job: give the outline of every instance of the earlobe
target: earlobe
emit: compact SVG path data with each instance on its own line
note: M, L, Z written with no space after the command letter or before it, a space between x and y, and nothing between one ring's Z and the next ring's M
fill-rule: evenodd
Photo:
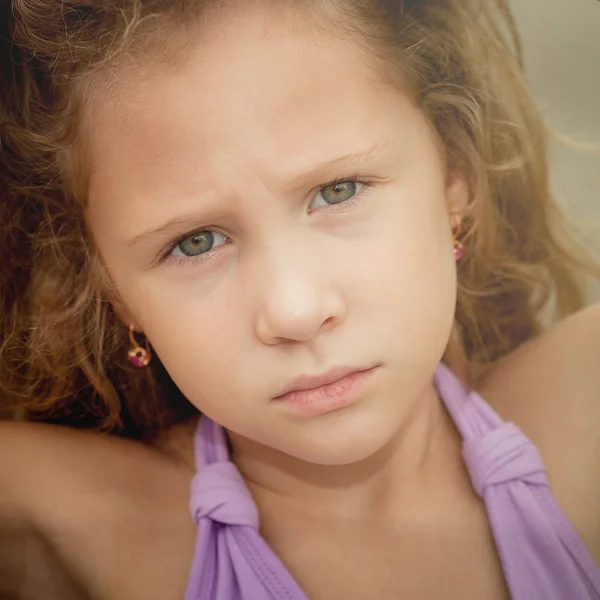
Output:
M462 174L454 172L455 173L448 173L446 181L446 202L449 215L464 215L467 209L469 202L470 192L468 182Z
M465 178L459 174L456 173L448 175L446 185L446 200L450 221L450 226L452 231L454 254L456 262L460 262L464 255L464 247L462 241L462 223L466 213L469 201L469 187Z
M141 333L139 326L130 311L122 301L114 301L110 304L117 318L128 331L128 335L130 344L127 354L128 359L133 366L137 368L143 368L149 365L152 359L152 355L149 342L146 337L145 346L140 345L135 336L137 333Z
M118 319L124 326L128 328L132 324L134 324L134 329L138 330L137 321L123 302L117 301L113 301L111 304L114 312Z

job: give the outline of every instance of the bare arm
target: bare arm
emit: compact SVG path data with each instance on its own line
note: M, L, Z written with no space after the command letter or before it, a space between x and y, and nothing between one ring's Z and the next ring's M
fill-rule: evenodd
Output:
M21 522L7 511L5 503L0 502L0 598L15 599L20 598L19 591L23 584L25 569L25 550L28 535L25 523Z
M30 460L32 447L35 443L35 429L23 424L0 422L0 598L6 600L81 600L85 597L64 570L43 535L37 531L34 508L28 499L29 493L35 486L36 469L43 469L43 457L34 463ZM44 493L43 485L39 485L39 495Z
M0 579L3 569L10 574L11 592L0 589L0 600L122 600L142 597L166 599L182 596L195 541L195 527L187 509L192 473L188 467L150 447L132 441L51 425L0 422L0 526L6 533L0 529Z

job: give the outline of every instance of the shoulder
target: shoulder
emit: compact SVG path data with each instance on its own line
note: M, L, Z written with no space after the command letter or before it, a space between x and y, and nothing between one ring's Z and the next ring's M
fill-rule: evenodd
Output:
M597 425L600 418L600 303L571 315L538 337L526 343L495 366L480 386L481 394L501 412L516 416L539 435L550 430L559 431L567 438L573 434L581 434L587 431L592 438L600 434L600 429Z
M563 423L587 422L595 416L600 418L600 304L596 304L572 315L536 338L526 343L497 364L481 384L481 390L487 393L500 410L515 411L528 421L538 415L540 409L544 409L545 421L555 422L558 417Z
M499 363L477 390L505 420L514 422L537 446L544 460L555 496L590 548L600 565L600 471L598 467L600 456L600 303L575 313L535 339L528 342Z
M176 542L169 542L169 537L186 530L189 519L187 504L190 476L187 469L156 450L137 442L118 439L109 436L42 424L0 422L0 429L0 472L0 510L6 523L17 523L39 547L39 552L29 543L21 562L25 561L30 585L32 576L41 581L49 563L54 561L56 568L54 584L58 584L59 570L70 574L77 584L99 597L114 597L106 590L130 587L136 578L116 583L119 578L125 576L119 568L119 561L130 560L133 553L150 563L172 562L153 549L147 536L154 536L173 554Z
M83 494L87 500L103 498L101 491L120 491L134 493L140 489L146 489L165 477L169 480L177 473L177 466L174 461L153 448L131 440L120 439L100 433L76 430L67 427L25 422L0 422L0 453L5 459L0 464L0 477L3 484L10 484L10 492L0 498L0 502L12 502L27 518L35 520L36 515L43 513L48 504L49 497L69 504L73 503L74 491ZM79 504L85 498L78 496Z

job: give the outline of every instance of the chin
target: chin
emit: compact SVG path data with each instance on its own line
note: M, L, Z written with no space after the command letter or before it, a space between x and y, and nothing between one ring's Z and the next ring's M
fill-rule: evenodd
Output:
M355 445L343 446L324 449L316 448L308 450L295 458L314 465L335 467L346 466L359 463L367 460L378 452L381 448L370 445Z
M306 423L300 435L288 435L282 444L278 444L279 450L302 461L317 465L328 466L342 466L360 462L368 459L377 453L391 441L398 429L392 427L391 419L384 422L365 415L336 415L332 414L327 417L340 416L339 420L327 419L320 423Z

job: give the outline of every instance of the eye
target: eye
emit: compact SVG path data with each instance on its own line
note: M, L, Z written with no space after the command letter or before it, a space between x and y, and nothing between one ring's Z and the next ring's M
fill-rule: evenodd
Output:
M215 231L203 230L187 235L178 242L169 255L176 257L196 257L206 253L212 250L218 246L224 244L227 240L226 236Z
M331 206L341 204L349 201L359 194L365 184L355 181L342 181L329 184L321 188L317 194L310 209L318 208L321 206Z

